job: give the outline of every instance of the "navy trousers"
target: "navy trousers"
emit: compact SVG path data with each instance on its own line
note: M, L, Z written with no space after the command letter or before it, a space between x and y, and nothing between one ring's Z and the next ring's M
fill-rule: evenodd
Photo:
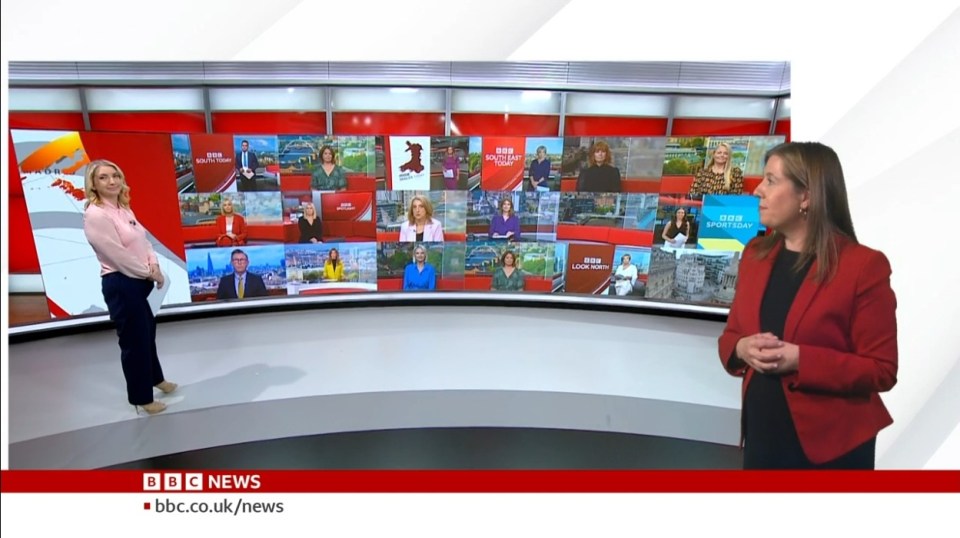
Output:
M110 317L115 323L121 351L121 364L126 383L128 402L133 405L145 405L154 401L153 387L165 380L156 350L156 322L147 299L155 284L151 281L129 277L118 272L102 276L102 292L109 311Z

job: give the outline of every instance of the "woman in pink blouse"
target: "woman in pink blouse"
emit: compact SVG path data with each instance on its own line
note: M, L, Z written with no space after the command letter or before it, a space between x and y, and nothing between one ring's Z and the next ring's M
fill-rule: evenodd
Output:
M146 236L146 231L130 209L130 189L120 168L110 161L98 160L87 165L85 177L86 204L84 218L84 232L101 265L102 291L111 318L115 323L121 350L121 363L126 383L128 400L138 411L142 409L152 415L164 410L167 405L154 399L153 387L166 394L175 391L178 385L165 380L156 349L156 322L147 298L154 286L161 289L165 282L154 251Z

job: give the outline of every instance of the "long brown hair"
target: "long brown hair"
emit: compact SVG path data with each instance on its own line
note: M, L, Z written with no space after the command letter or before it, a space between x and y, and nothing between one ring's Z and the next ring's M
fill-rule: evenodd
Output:
M809 191L809 204L805 217L807 229L806 241L797 264L798 269L812 260L819 262L815 277L818 283L831 277L836 271L839 254L835 236L839 234L857 243L848 203L848 199L842 167L838 156L832 148L817 142L790 142L776 146L766 153L764 163L768 162L771 157L776 156L782 160L784 174L791 181L798 192ZM775 232L757 240L756 254L761 260L784 241L783 235Z

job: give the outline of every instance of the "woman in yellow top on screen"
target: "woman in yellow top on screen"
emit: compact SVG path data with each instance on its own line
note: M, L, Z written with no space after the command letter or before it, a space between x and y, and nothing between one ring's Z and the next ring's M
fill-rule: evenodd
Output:
M329 252L328 257L324 264L323 277L324 280L340 282L343 278L343 264L340 258L338 250L336 248L332 248Z
M732 165L731 147L726 143L720 143L715 149L707 166L697 172L689 193L690 195L713 194L741 194L743 189L743 174L741 169Z

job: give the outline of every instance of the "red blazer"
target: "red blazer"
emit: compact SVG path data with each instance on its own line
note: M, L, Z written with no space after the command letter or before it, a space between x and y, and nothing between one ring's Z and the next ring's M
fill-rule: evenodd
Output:
M218 232L217 246L241 246L246 245L247 231L245 220L241 215L234 214L233 219L233 228L232 232L237 236L234 240L226 236L226 217L220 214L216 219L216 224Z
M897 382L898 357L895 295L890 285L891 267L882 253L838 236L839 260L834 278L818 284L814 279L817 268L816 260L798 291L785 322L783 341L799 345L799 370L781 377L787 403L796 427L800 443L808 459L816 465L839 457L873 437L893 421L879 396L880 392L889 391ZM742 392L744 396L755 371L734 358L736 345L740 339L760 332L760 304L780 245L763 260L754 258L754 245L748 245L742 256L735 296L723 334L719 337L719 356L725 368L731 375L744 377Z

